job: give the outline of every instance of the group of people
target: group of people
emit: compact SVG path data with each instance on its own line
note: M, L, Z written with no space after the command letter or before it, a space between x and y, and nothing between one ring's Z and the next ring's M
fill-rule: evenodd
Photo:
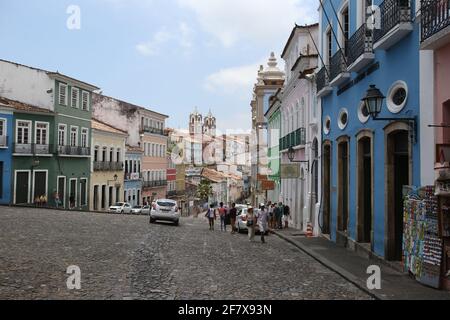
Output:
M281 204L281 202L273 205L271 201L266 204L260 204L259 209L256 210L252 207L248 207L245 221L248 231L249 241L253 241L255 237L256 227L258 227L261 237L261 242L265 244L265 237L271 230L278 229L283 229L283 221L284 223L284 228L289 228L290 210L289 206ZM216 220L220 217L220 227L222 232L227 232L227 225L231 225L231 234L235 234L237 232L236 227L236 221L238 213L235 202L233 203L230 209L224 206L224 203L220 203L218 208L211 204L204 216L209 219L209 227L210 231L214 231L214 225Z

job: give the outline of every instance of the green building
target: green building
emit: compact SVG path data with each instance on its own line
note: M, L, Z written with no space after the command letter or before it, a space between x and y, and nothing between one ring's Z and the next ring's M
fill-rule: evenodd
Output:
M268 179L274 182L274 190L267 190L267 200L274 203L279 202L281 187L281 167L280 148L281 120L280 101L278 97L281 93L281 88L277 93L270 98L270 105L268 110L265 115L268 122L268 157L269 163L268 165L270 173Z
M92 92L100 88L57 73L46 72L47 77L46 81L51 83L52 88L47 92L53 96L53 105L43 108L11 100L9 101L14 107L14 127L13 174L13 204L32 204L78 210L89 210L89 191L91 159L91 110Z

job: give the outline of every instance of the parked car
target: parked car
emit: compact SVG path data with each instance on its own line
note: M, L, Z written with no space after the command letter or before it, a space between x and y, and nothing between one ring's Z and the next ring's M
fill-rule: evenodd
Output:
M148 205L146 205L142 207L141 214L148 215L150 215L151 207Z
M157 221L168 221L172 222L176 225L180 224L179 223L180 217L180 213L177 206L177 202L173 200L166 199L162 199L156 201L150 213L150 223L153 223Z
M138 206L134 206L132 209L132 214L142 214L143 206L137 205Z
M131 214L132 210L132 208L130 204L129 203L119 202L109 208L109 212L113 213L130 214Z
M247 223L247 216L248 208L243 208L245 209L238 210L238 215L236 220L236 224L235 226L238 231L238 233L244 233L248 232ZM256 234L260 233L259 226L257 223L255 226L255 232ZM258 210L254 209L254 214L257 215Z

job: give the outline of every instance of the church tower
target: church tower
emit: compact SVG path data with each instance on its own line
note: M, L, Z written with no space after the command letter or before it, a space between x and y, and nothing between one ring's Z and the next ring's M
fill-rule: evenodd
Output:
M189 131L190 135L202 135L203 120L202 116L198 111L197 107L196 106L194 112L190 114Z
M203 128L203 133L207 135L212 137L216 137L216 119L212 114L211 109L206 117L205 116Z

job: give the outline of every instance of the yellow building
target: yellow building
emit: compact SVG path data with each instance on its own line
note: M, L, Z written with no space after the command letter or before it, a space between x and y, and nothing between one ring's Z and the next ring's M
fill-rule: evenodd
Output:
M94 119L92 121L92 154L91 177L90 193L91 197L90 208L91 211L107 211L109 207L117 202L124 202L124 157L125 159L127 133Z

